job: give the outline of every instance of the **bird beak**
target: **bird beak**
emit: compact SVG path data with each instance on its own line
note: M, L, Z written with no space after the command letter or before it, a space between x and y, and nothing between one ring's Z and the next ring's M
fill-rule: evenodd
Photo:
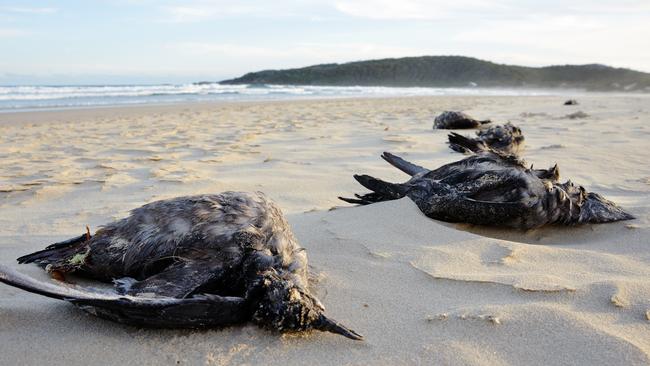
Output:
M611 201L596 193L592 192L588 193L585 201L582 207L579 220L582 222L598 223L602 223L634 219L635 217L628 213Z
M342 335L348 338L355 340L363 340L363 336L354 331L323 315L321 315L319 319L314 323L313 327L318 330L330 332Z

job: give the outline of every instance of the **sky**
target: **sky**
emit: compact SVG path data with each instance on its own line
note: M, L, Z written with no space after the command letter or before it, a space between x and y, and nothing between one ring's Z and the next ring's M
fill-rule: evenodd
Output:
M464 55L501 63L533 66L598 63L650 72L650 0L428 0L248 0L232 1L210 0L161 1L139 0L57 1L0 0L0 84L90 84L177 83L231 78L251 71L380 58L431 55Z

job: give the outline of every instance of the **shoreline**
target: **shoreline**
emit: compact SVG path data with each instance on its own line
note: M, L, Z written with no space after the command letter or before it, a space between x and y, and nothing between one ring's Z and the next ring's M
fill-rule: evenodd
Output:
M409 95L373 94L359 95L301 96L297 95L290 97L273 98L255 97L236 100L211 100L165 101L89 105L41 107L31 107L11 109L0 109L0 123L4 116L27 113L44 113L64 111L115 109L126 109L143 107L160 108L172 106L211 105L249 103L263 103L313 101L360 99L384 99L407 98L435 98L456 97L465 98L498 97L552 97L556 96L568 98L597 97L636 97L641 98L650 97L650 93L632 92L622 92L614 91L610 92L590 91L570 89L521 89L532 94L511 95L506 93L502 94L474 94L470 93L464 94L432 95ZM512 89L488 88L487 91L509 91Z
M0 125L7 123L46 122L54 117L55 121L65 114L66 120L75 121L96 118L118 117L140 115L147 115L153 113L168 113L188 109L203 111L224 107L235 106L276 105L288 105L308 103L346 102L361 101L384 100L415 99L430 99L434 100L443 99L488 98L513 98L509 96L467 96L448 95L444 96L373 96L351 97L344 96L328 98L324 97L250 101L252 100L228 101L203 101L150 104L115 105L62 108L22 111L12 111L0 112ZM520 96L517 98L551 98L556 96Z
M137 115L145 115L153 113L167 113L185 109L202 110L216 109L233 105L245 106L275 104L317 103L383 100L398 100L402 99L417 100L444 100L481 99L528 98L532 99L539 98L556 98L560 99L579 96L586 99L607 97L618 98L650 98L650 94L589 93L577 95L571 94L506 96L508 95L475 95L407 96L367 96L351 97L347 96L268 100L193 101L162 103L147 103L137 104L58 108L29 110L12 110L0 111L0 125L15 123L35 123L50 122L54 119L59 121L63 115L67 121L78 121L87 119L117 117L121 116L125 117Z

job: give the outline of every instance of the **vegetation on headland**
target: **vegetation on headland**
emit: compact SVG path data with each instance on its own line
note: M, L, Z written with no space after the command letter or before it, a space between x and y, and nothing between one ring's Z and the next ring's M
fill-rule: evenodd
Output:
M629 69L611 67L598 64L576 65L561 65L542 67L528 67L499 64L474 58L458 56L423 56L362 61L339 64L324 64L292 69L278 70L267 70L248 73L238 78L221 81L220 84L278 84L301 85L364 86L433 87L465 87L469 86L488 87L563 88L573 88L600 91L641 91L650 92L650 74Z

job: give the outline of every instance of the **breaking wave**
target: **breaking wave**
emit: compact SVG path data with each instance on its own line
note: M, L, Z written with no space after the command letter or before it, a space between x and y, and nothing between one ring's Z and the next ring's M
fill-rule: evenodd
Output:
M194 83L192 84L128 85L45 86L0 86L0 111L46 109L137 104L154 104L199 101L233 101L320 98L355 97L473 95L515 96L524 95L550 95L554 92L539 90L509 89L489 89L477 87L459 88L398 87L334 86L304 86L253 84L247 85L223 85L216 83Z

